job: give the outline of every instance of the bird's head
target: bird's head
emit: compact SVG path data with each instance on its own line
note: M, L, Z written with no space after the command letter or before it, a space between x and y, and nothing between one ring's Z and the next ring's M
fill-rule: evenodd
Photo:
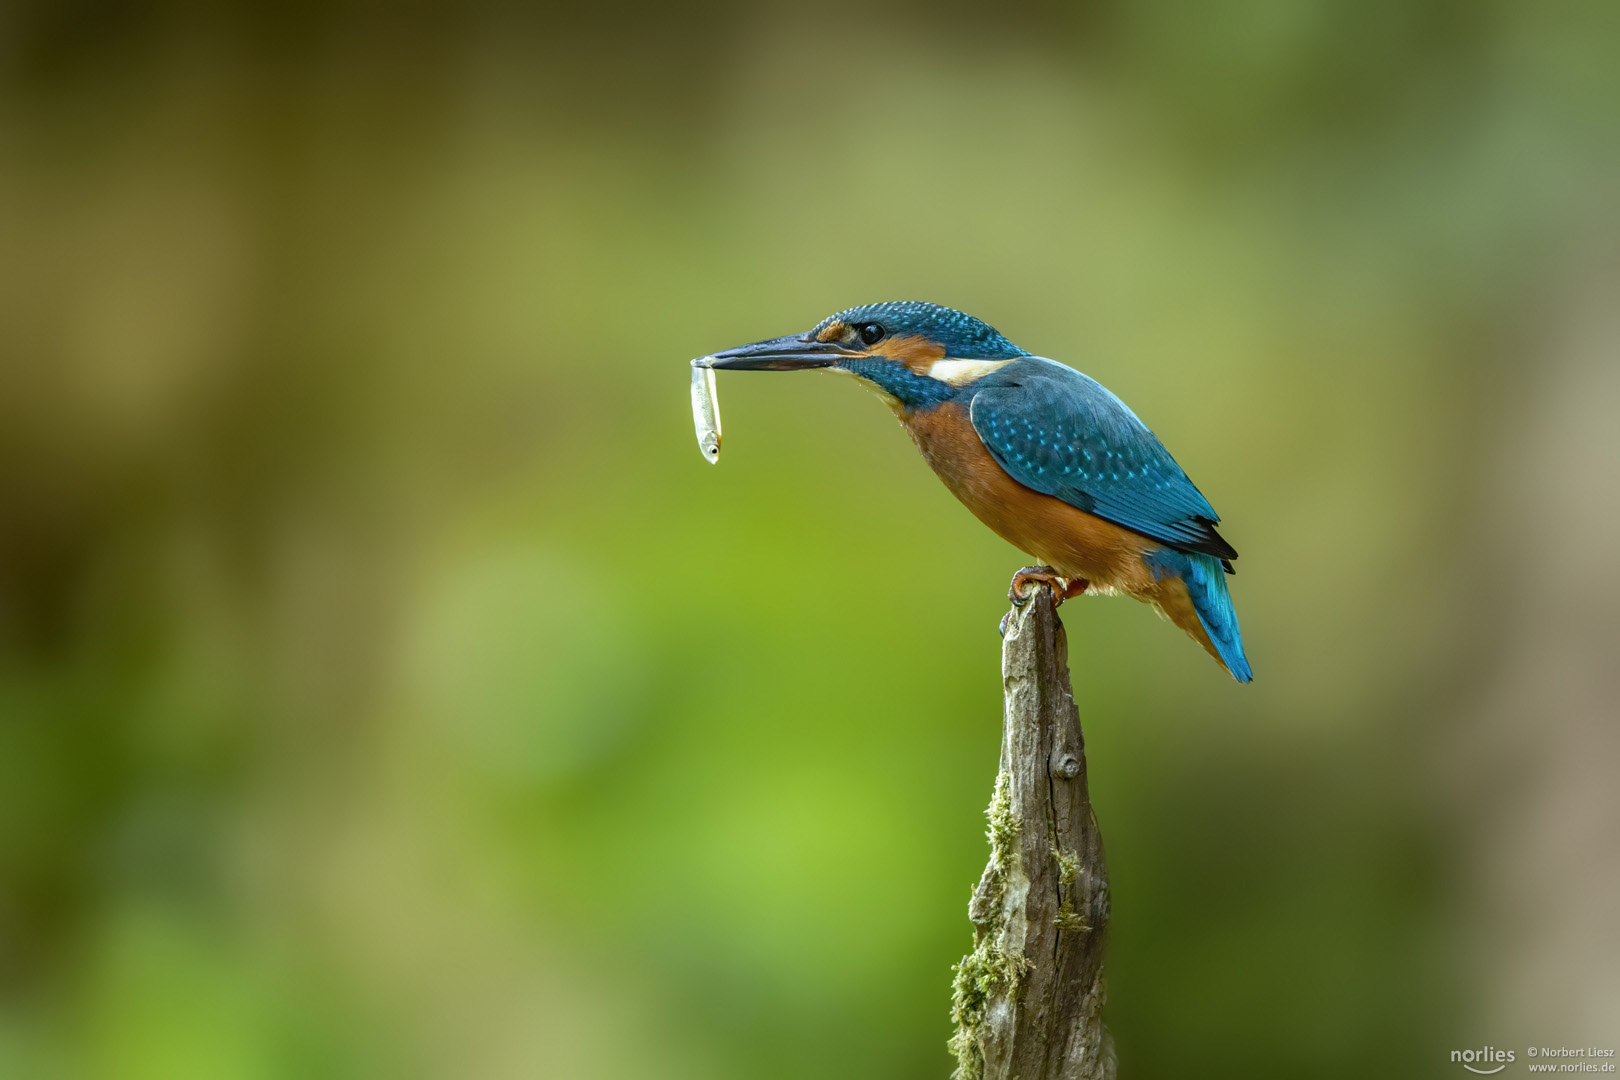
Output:
M899 409L925 408L948 398L959 386L1027 353L982 321L960 311L921 301L894 301L854 307L828 317L807 332L762 341L717 353L696 363L719 370L787 371L794 370L832 370L855 375L874 387Z

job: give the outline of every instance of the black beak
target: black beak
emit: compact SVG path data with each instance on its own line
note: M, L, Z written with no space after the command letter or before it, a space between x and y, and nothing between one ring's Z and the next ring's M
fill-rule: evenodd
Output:
M807 335L790 335L738 347L695 360L692 365L720 370L777 371L810 370L837 366L843 359L864 355L849 350L835 343L820 342Z

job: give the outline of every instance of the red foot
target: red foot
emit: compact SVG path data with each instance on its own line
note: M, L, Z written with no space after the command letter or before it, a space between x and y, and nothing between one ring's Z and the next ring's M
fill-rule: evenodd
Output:
M1013 576L1009 590L1009 599L1014 605L1019 607L1028 602L1029 596L1024 592L1028 585L1041 583L1049 585L1053 593L1055 605L1060 605L1064 600L1082 594L1090 583L1084 579L1066 580L1049 566L1031 566L1022 568Z

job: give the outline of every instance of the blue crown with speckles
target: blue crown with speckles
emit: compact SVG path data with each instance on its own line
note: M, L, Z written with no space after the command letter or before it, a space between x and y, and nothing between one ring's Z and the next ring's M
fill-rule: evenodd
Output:
M829 317L816 326L812 333L818 332L834 321L856 326L869 322L879 323L891 337L920 335L943 344L947 357L970 359L1011 359L1029 354L1009 341L991 326L964 312L923 301L891 301L849 308Z

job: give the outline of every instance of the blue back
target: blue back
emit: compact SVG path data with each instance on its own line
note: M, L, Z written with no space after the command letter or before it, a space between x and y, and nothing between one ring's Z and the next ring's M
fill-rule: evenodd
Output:
M1219 516L1157 438L1118 397L1084 374L1051 360L1031 356L1009 364L964 388L971 397L970 415L973 426L996 461L1019 483L1184 551L1200 552L1224 560L1237 554L1213 529Z

